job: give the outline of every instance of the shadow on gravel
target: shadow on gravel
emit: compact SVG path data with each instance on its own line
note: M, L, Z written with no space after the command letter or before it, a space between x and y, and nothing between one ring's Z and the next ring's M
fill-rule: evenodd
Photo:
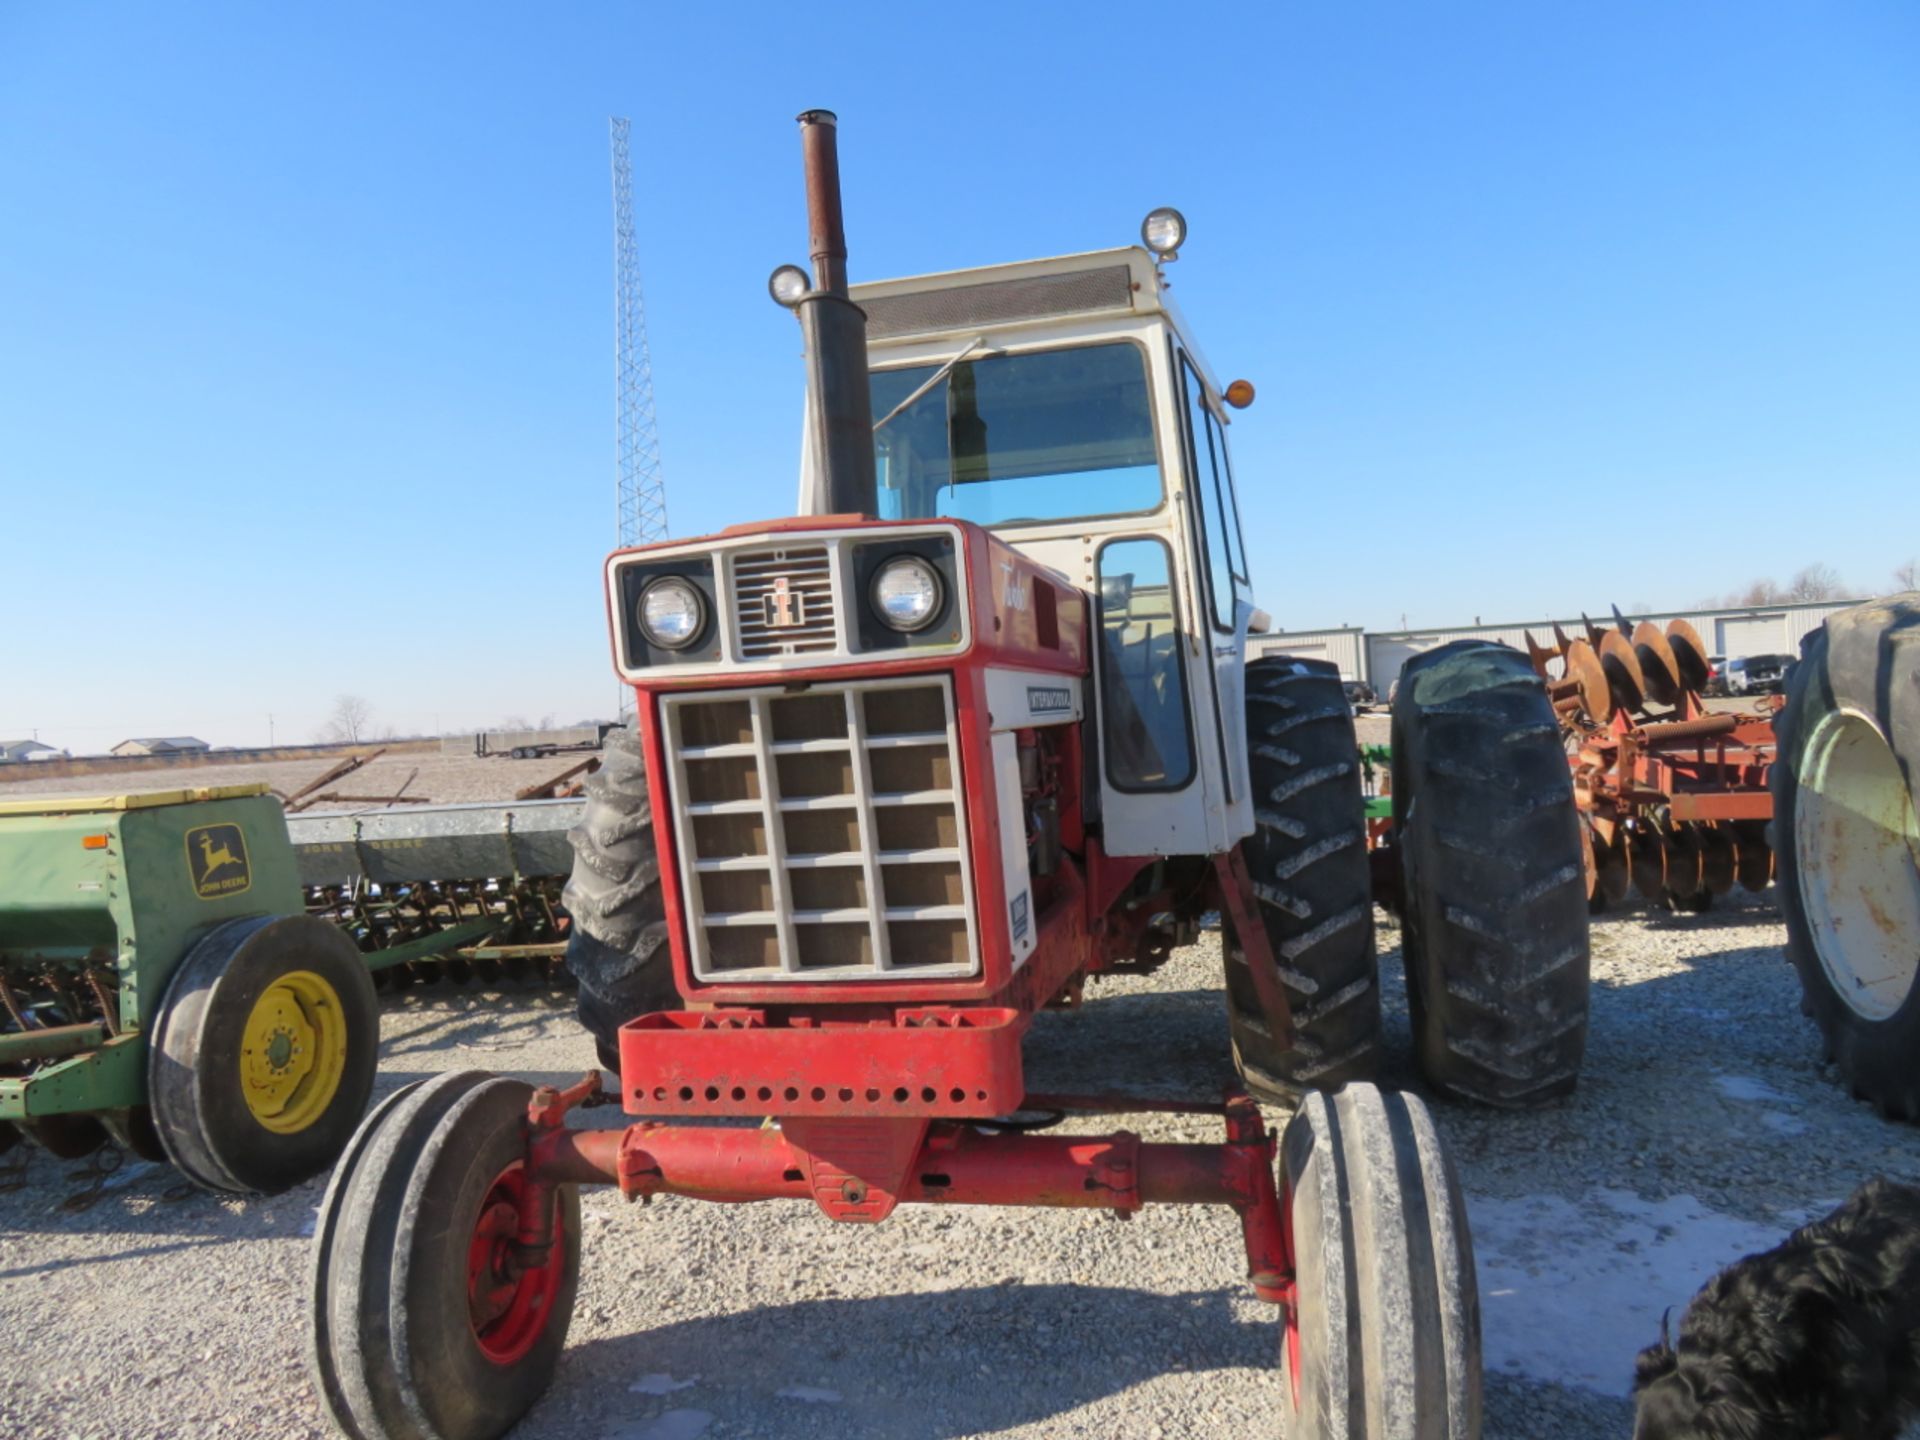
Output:
M110 1253L94 1256L60 1258L43 1263L0 1270L0 1281L47 1275L78 1266L134 1260L147 1260L162 1255L228 1243L227 1235L209 1235L203 1237L182 1239L167 1243L114 1250Z
M645 1332L570 1345L552 1391L516 1434L549 1435L565 1413L632 1423L669 1409L694 1408L711 1413L731 1434L746 1429L778 1437L872 1436L898 1440L947 1440L1047 1422L1171 1370L1202 1374L1204 1387L1238 1383L1205 1376L1220 1369L1269 1370L1277 1357L1278 1322L1227 1290L1165 1294L1125 1288L1016 1284L859 1299L814 1299L656 1326ZM628 1386L650 1374L700 1382L663 1399L629 1393ZM778 1393L798 1387L832 1394L814 1402ZM1281 1405L1276 1375L1271 1404Z
M388 1012L388 1025L406 1027L384 1040L381 1053L389 1055L412 1054L465 1049L487 1050L509 1048L544 1037L547 1027L558 1021L573 1023L573 1004L541 1004L530 1009L500 998L462 997L465 1002L454 1009L437 1004ZM590 1060L593 1049L582 1029L582 1054Z
M1547 1440L1553 1436L1613 1434L1624 1437L1633 1433L1634 1409L1631 1399L1500 1373L1488 1373L1485 1377L1485 1420L1483 1433L1487 1440Z

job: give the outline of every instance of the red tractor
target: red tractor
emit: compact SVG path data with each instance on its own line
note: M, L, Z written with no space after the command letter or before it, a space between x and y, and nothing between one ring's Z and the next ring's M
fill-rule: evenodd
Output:
M848 289L831 114L802 115L814 271L777 270L771 289L800 319L810 370L801 516L613 554L605 572L615 669L635 690L636 730L608 737L567 890L582 1014L619 1086L608 1095L597 1072L563 1093L469 1071L403 1089L372 1113L339 1167L318 1221L312 1320L317 1384L342 1432L366 1440L499 1435L543 1393L565 1341L580 1264L579 1185L720 1201L802 1200L840 1223L879 1223L902 1203L1097 1207L1128 1214L1149 1203L1225 1204L1240 1215L1252 1290L1274 1305L1293 1440L1468 1440L1481 1423L1478 1310L1464 1202L1425 1105L1368 1083L1380 1040L1370 865L1351 711L1330 666L1244 656L1253 609L1224 436L1250 385L1219 386L1198 357L1161 274L1185 236L1177 211L1149 215L1142 246ZM1522 654L1466 645L1416 661L1395 705L1398 893L1422 1069L1445 1092L1507 1106L1530 1106L1571 1088L1584 1041L1587 956L1581 832L1551 701ZM1217 910L1225 933L1227 1013L1242 1082L1214 1098L1028 1092L1021 1046L1038 1010L1077 1003L1089 975L1158 965ZM1048 1133L1039 1117L1158 1110L1218 1114L1219 1144L1148 1144L1131 1134ZM569 1108L615 1098L641 1120L622 1131L569 1128ZM1298 1105L1282 1136L1271 1135L1248 1089Z

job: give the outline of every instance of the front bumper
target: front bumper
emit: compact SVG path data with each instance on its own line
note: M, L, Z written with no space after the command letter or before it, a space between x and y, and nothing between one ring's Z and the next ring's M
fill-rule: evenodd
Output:
M1018 1110L1025 1095L1020 1045L1029 1017L1012 1008L902 1008L882 1020L836 1022L752 1009L665 1012L643 1016L624 1025L619 1033L622 1103L629 1114L661 1115L925 1118L937 1116L986 1118Z

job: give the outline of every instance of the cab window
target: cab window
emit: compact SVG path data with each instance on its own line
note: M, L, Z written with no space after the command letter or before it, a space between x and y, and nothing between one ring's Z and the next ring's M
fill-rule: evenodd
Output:
M1186 396L1188 464L1199 515L1208 574L1208 586L1215 627L1221 631L1232 632L1236 599L1251 596L1223 430L1205 400L1203 384L1184 353L1179 360Z
M1195 764L1180 624L1169 547L1155 537L1131 537L1106 543L1098 554L1098 606L1101 653L1100 677L1104 747L1109 783L1121 791L1179 790L1191 782Z

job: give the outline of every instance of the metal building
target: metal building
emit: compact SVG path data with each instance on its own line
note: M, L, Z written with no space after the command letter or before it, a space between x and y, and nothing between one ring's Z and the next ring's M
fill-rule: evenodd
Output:
M1248 638L1248 655L1283 654L1332 661L1345 679L1366 681L1384 696L1406 662L1419 653L1459 639L1486 639L1524 649L1527 632L1548 643L1557 623L1571 635L1584 635L1585 620L1577 616L1488 625L1476 624L1425 629L1369 632L1357 627L1275 632ZM1712 609L1673 610L1625 616L1631 624L1647 620L1663 626L1670 619L1683 618L1693 625L1713 655L1731 658L1777 652L1797 657L1803 637L1820 626L1830 615L1862 602L1852 599ZM1597 623L1612 623L1611 611L1593 616Z
M1249 636L1247 650L1250 659L1269 654L1278 654L1329 661L1337 666L1343 679L1356 680L1364 678L1366 660L1365 631L1357 627L1341 627L1332 629L1308 631L1282 631L1266 635Z
M1671 619L1683 618L1695 628L1713 655L1729 658L1774 653L1798 657L1801 640L1834 614L1862 602L1851 599L1744 607L1660 611L1624 616L1631 625L1647 620L1663 626ZM1460 639L1487 639L1524 649L1528 631L1543 642L1549 641L1556 623L1573 636L1585 634L1585 619L1577 617L1522 622L1368 633L1365 638L1366 680L1384 694L1407 661L1421 652ZM1611 612L1594 616L1596 623L1612 624Z

